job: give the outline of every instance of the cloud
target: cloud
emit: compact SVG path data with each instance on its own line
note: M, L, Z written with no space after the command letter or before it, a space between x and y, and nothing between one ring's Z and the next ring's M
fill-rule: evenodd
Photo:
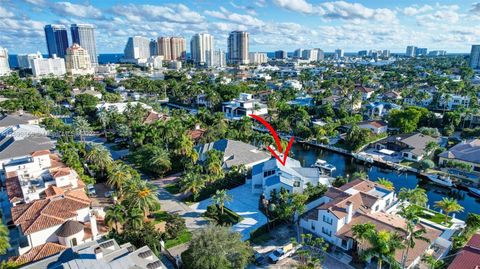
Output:
M472 4L472 8L469 10L472 14L473 13L477 15L480 15L480 2L476 2Z
M280 7L293 11L300 12L308 14L314 13L314 6L304 0L273 0L273 3Z
M433 7L429 5L417 6L419 5L413 5L403 9L403 14L407 16L414 16L423 13L433 10Z
M242 14L231 12L225 8L221 6L219 11L213 11L209 10L205 11L205 14L211 17L212 17L230 22L242 24L248 26L254 26L259 27L264 25L265 23L261 20L254 17L250 15Z
M73 4L69 2L56 2L51 5L50 8L53 12L61 16L72 16L82 18L102 18L102 12L97 8L91 5Z
M153 21L165 21L177 23L187 23L192 24L202 22L205 18L198 13L189 9L188 7L182 4L175 4L162 6L156 5L140 5L130 4L128 5L118 5L113 7L112 10L116 15L125 17L129 21L138 23L139 22L143 23Z
M14 13L1 6L0 7L0 18L7 18L14 17Z

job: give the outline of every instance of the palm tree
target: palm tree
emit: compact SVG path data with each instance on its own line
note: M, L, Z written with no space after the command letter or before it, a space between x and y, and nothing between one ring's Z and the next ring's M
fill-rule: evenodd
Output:
M376 226L372 223L366 223L362 224L356 224L352 227L352 231L354 238L360 242L362 245L366 239L367 239L369 234L376 229Z
M190 157L195 150L194 149L194 144L191 138L185 134L182 134L178 140L176 140L176 147L175 152L176 154L185 156Z
M9 238L9 233L8 228L4 225L0 223L0 253L1 255L5 254L10 247Z
M212 197L212 202L220 207L222 215L224 214L224 206L226 202L231 202L232 200L232 196L229 195L225 189L221 190L217 190L215 194Z
M105 223L110 227L114 226L115 224L115 229L118 234L119 231L119 224L124 224L126 215L124 206L119 203L118 203L106 209L105 219Z
M399 268L400 266L399 262L395 258L395 252L406 247L403 243L403 238L398 233L385 230L378 231L374 230L370 230L366 236L369 243L370 247L362 252L362 255L366 261L373 257L377 257L378 261L377 268L381 269L383 262L387 262L391 266L395 268Z
M377 183L381 185L387 189L390 190L394 190L394 186L393 182L385 178L379 178L377 181Z
M98 112L97 117L98 120L102 126L105 137L107 138L107 132L106 130L108 123L109 125L110 119L107 111L103 109Z
M428 200L428 198L425 190L417 186L416 188L412 189L401 188L398 197L401 201L406 201L412 204L423 207L427 204Z
M129 228L137 230L143 227L144 219L144 212L139 208L131 208L127 213L127 223L129 227Z
M136 180L136 186L127 195L127 197L130 208L140 208L144 212L144 216L147 217L149 214L150 210L160 210L160 203L159 199L157 195L157 187L145 181L141 180Z
M73 122L73 126L74 128L78 133L81 141L84 141L84 135L92 130L88 122L84 117L78 116L74 118Z
M429 269L431 269L440 268L444 263L444 261L440 260L439 260L431 255L426 255L426 254L422 256L422 261L426 263L429 267Z
M89 162L94 164L98 166L99 167L102 174L103 176L103 172L113 163L113 160L111 154L108 149L104 146L100 144L96 143L89 143L89 149L85 155L85 159Z
M408 258L409 250L415 247L416 240L421 240L427 242L430 240L422 236L427 232L425 228L416 229L417 225L419 221L419 217L421 209L419 207L410 205L406 207L402 207L399 213L399 215L406 219L406 229L407 233L406 242L406 249L403 255L402 262L402 267L405 268Z
M460 205L456 199L444 197L442 200L435 202L435 207L443 210L445 214L445 224L449 223L448 222L448 217L450 213L455 212L463 212L464 208Z
M162 174L171 169L172 164L171 163L168 151L162 148L158 147L151 147L150 153L152 154L148 156L149 164L150 168L151 166L151 170L158 174Z
M186 174L185 175L181 181L181 190L185 193L189 193L189 192L193 194L195 199L200 191L205 187L205 181L203 177L199 174L194 172L190 172Z
M119 196L123 196L124 194L124 186L128 181L132 179L132 176L126 164L122 162L118 162L112 167L108 174L107 180L107 184L115 188L116 189Z

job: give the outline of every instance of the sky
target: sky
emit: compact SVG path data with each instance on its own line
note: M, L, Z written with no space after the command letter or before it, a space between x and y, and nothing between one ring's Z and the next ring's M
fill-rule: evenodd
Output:
M216 49L226 49L228 32L235 30L244 30L250 32L250 51L274 51L280 49L292 51L298 48L320 48L328 52L341 48L348 52L354 52L365 49L389 49L393 52L404 52L407 45L426 47L430 50L444 49L450 52L469 52L471 45L480 43L480 2L471 1L387 0L353 1L287 0L156 0L128 1L120 0L74 1L20 0L0 0L0 46L8 49L11 54L22 53L47 52L43 28L47 24L92 23L96 28L97 49L98 53L122 53L129 36L139 35L151 38L162 36L184 36L189 44L190 37L197 33L209 33L214 35Z

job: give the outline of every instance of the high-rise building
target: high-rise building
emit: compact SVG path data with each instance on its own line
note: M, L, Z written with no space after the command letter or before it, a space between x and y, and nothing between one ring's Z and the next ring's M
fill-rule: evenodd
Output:
M150 56L157 56L158 54L158 45L157 40L153 39L151 39L149 44L150 52Z
M125 47L124 52L124 60L128 62L137 62L138 59L146 59L150 57L150 43L149 39L144 37L139 36L135 36L129 38Z
M385 50L387 49L383 50L382 55L382 56L386 58L390 58L391 52L390 54L390 50Z
M186 56L186 42L184 38L182 37L159 37L158 40L158 55L163 56L164 56L164 60L184 60Z
M55 56L52 58L38 58L31 60L32 70L33 76L37 77L50 76L50 75L57 76L62 76L66 74L65 61L63 58L60 58Z
M277 50L279 51L275 51L274 56L275 59L286 59L287 57L287 52L284 50Z
M344 50L342 49L336 49L335 52L335 57L336 59L343 58L344 56Z
M249 63L256 64L260 64L267 63L268 59L267 55L266 53L256 52L250 52L249 55Z
M409 57L415 57L417 48L414 46L407 46L406 51L406 56Z
M93 66L96 66L98 63L98 58L96 46L95 33L95 29L93 25L89 24L72 24L71 27L72 44L75 43L79 45L83 48L88 51L90 57L90 61Z
M471 49L470 58L470 67L473 69L479 69L480 67L480 45L472 45Z
M359 57L363 57L367 56L368 52L367 50L360 50L362 51L358 51L358 55Z
M66 60L65 58L67 72L72 75L83 75L94 74L94 68L92 67L90 55L87 50L83 48L75 42L72 46L67 49Z
M10 68L8 58L8 50L5 48L0 47L0 76L7 75L10 73Z
M31 61L34 59L41 58L43 58L43 55L39 52L32 54L18 54L17 56L17 60L19 68L27 69L31 69L32 67Z
M53 55L63 58L65 57L66 51L69 45L68 41L67 28L63 25L55 25L46 25L44 28L48 51L49 57L53 57Z
M322 49L316 48L318 49L314 49L317 50L317 61L323 61L324 59L324 51Z
M171 44L171 54L172 60L185 60L186 56L186 42L185 38L181 37L172 37L170 38Z
M214 58L214 39L212 35L204 33L200 33L193 36L190 43L191 55L192 60L194 64L199 65L211 67L214 63L213 56Z
M300 48L298 49L297 49L294 51L293 56L295 58L302 58L302 54L303 50L304 49Z
M416 48L415 52L415 56L426 56L428 52L428 49L426 48Z
M306 49L308 50L303 50L302 55L302 59L310 61L314 61L323 60L324 55L323 54L323 50L315 49ZM319 52L321 51L321 55L318 54L320 54Z
M247 64L249 63L249 34L244 31L234 31L230 33L228 40L228 59L229 63L234 65Z
M216 50L218 51L214 51L213 61L214 61L213 65L219 67L224 67L227 65L226 62L226 55L225 51L221 50Z
M444 50L432 50L434 51L430 51L428 54L428 56L444 56L446 55L446 51Z

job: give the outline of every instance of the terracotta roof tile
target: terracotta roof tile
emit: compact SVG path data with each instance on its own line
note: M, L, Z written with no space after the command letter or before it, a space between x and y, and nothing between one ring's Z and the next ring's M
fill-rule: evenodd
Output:
M457 253L455 258L448 268L449 269L476 269L480 268L480 235L475 233L469 241L464 248Z
M71 169L67 167L63 167L63 168L54 169L51 173L53 178L61 177L70 175L71 173Z
M47 257L54 255L66 249L67 249L67 247L56 243L48 242L47 243L34 247L24 254L12 259L16 262L20 264L25 264L40 260Z
M50 154L50 160L51 164L50 168L57 168L66 167L66 166L62 161L60 157L56 154Z
M5 181L5 185L9 201L11 202L15 202L23 200L24 196L23 195L23 191L22 191L18 176L16 171L12 172L10 172L6 174L7 177Z
M31 154L32 157L35 157L45 155L50 155L50 151L48 150L38 150L40 151L36 151Z
M56 196L64 194L65 191L61 188L57 187L53 185L51 185L44 191L46 196L49 197Z

